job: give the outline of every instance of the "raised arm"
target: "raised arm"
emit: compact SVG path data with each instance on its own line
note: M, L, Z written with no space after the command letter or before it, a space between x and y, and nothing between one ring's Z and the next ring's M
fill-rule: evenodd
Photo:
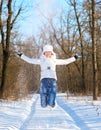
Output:
M39 65L40 63L40 59L32 58L30 58L21 53L18 53L18 54L21 58L23 60L31 64L35 64Z
M64 65L69 64L73 62L82 57L80 54L77 54L72 57L67 59L56 59L56 65Z
M64 65L69 64L77 60L76 59L75 57L70 57L72 58L64 59L56 59L56 65Z

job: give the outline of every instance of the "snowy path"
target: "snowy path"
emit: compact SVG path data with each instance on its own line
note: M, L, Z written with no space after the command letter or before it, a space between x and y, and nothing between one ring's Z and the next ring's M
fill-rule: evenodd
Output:
M36 99L35 103L33 104L35 105L32 105L31 113L30 114L26 120L21 127L20 130L80 130L75 123L75 121L71 118L72 117L68 114L57 104L57 106L55 110L51 110L48 108L41 108L40 105L40 100L39 95Z
M62 108L63 109L72 117L76 124L80 129L81 130L101 130L101 100L95 101L92 100L91 97L74 97L74 100L73 97L72 97L67 100L66 98L62 97L63 98L59 97L58 98L58 102L59 104Z
M57 96L57 106L55 110L51 110L48 108L42 108L40 105L40 99L39 94L30 95L25 99L17 101L12 102L8 101L5 101L1 100L0 103L0 130L101 130L101 101L100 97L98 101L93 101L91 97L81 97L83 96L77 97L70 96L67 101L67 99L66 94L59 93Z

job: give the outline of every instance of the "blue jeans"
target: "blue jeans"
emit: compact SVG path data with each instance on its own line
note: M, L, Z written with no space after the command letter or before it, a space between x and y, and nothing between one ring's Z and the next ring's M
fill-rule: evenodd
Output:
M55 105L55 101L57 89L57 84L55 79L49 78L45 78L41 80L40 91L41 105L42 107L46 107L48 105L52 107L56 106Z

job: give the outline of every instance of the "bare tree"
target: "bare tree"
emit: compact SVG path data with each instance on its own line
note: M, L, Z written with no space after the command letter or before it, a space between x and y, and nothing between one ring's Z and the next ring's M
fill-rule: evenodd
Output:
M81 48L82 62L82 87L81 85L82 89L82 92L85 93L86 92L85 79L85 72L84 59L84 52L83 41L83 37L82 26L80 22L80 13L77 12L77 5L76 0L70 0L70 5L73 6L74 11L75 15L78 28L79 38Z
M13 16L12 5L12 0L8 0L8 1L1 0L0 5L0 29L1 37L2 53L3 54L2 61L2 69L1 76L0 91L0 96L2 96L4 89L6 77L6 73L8 62L8 61L10 54L10 44L11 32L13 28L15 22L20 13L22 8L19 8L17 13L16 13L15 17L11 17ZM4 6L5 4L6 11L4 14ZM6 14L6 15L4 18L3 15ZM4 24L4 20L5 22L7 24ZM5 21L4 19L5 17Z
M93 99L96 100L97 100L98 92L98 74L97 59L97 49L96 34L96 20L95 5L95 0L91 0L92 14L92 25L91 30L92 44L92 58L93 72Z

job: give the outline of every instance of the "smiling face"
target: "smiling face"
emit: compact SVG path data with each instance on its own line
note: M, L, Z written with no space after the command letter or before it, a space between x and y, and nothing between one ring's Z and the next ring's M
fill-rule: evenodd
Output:
M44 54L47 58L51 58L52 54L52 52L51 51L48 51L44 52Z

